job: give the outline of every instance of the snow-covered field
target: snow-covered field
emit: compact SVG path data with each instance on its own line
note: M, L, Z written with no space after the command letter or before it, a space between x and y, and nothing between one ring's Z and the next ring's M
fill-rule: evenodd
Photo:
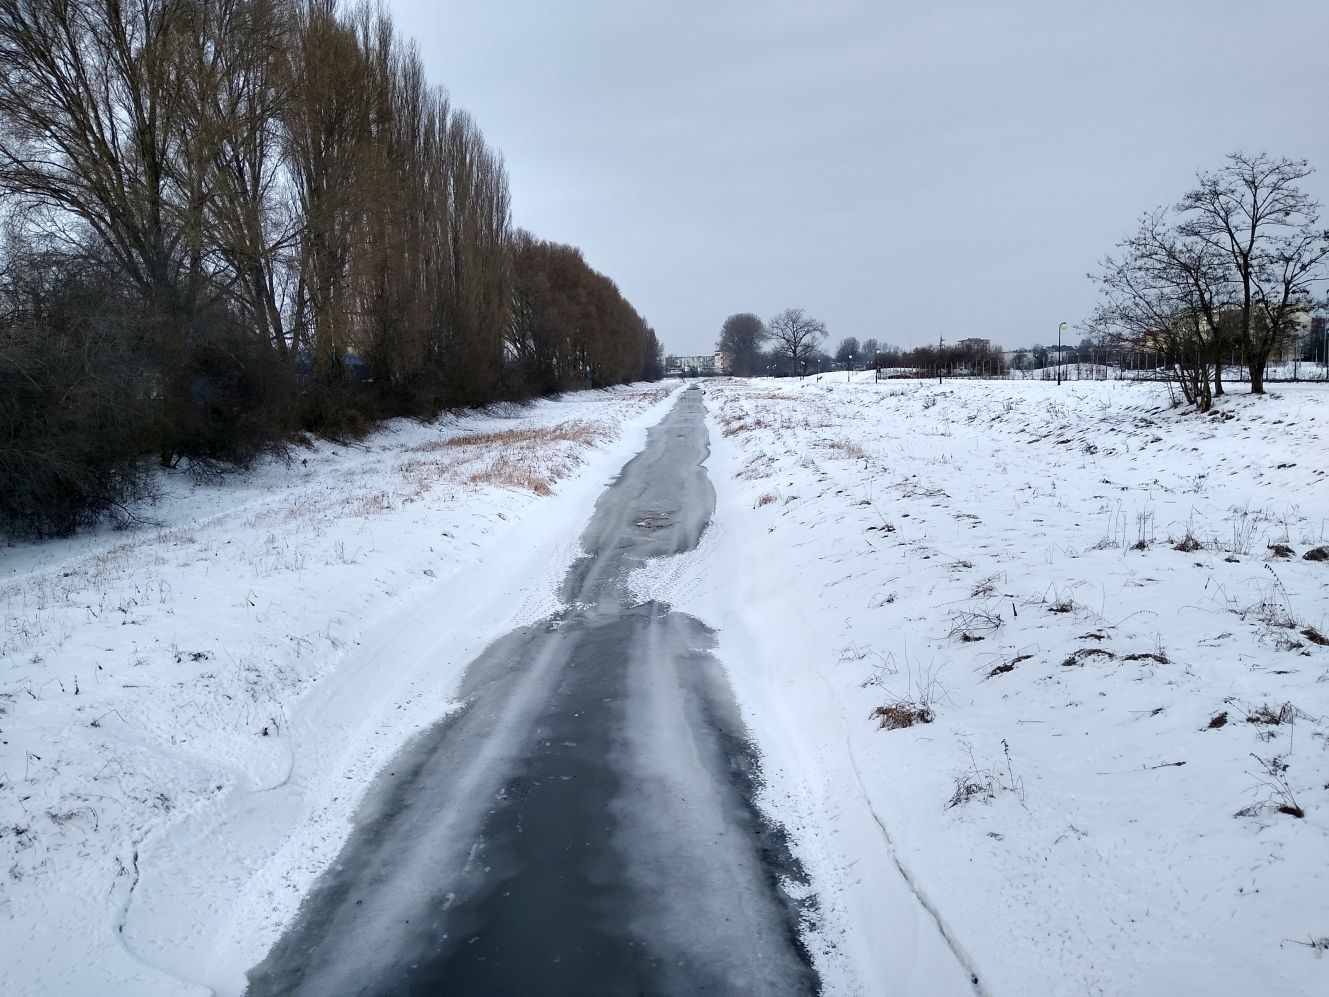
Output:
M631 584L718 629L718 648L765 760L764 804L788 826L820 902L820 965L828 994L955 994L958 963L983 995L1323 994L1329 971L1329 562L1302 558L1329 540L1329 388L1278 384L1265 399L1235 391L1205 417L1168 407L1165 385L1124 382L881 382L867 372L794 381L706 381L717 511L696 552L646 564ZM549 613L595 499L671 403L667 389L631 387L425 425L395 422L357 446L324 444L220 484L169 476L147 526L0 551L0 993L78 995L238 993L316 875L336 854L365 785L411 735L446 713L459 671L496 635Z
M1043 382L851 383L828 374L816 381L707 381L718 506L714 526L696 553L644 569L634 584L715 626L749 723L768 754L769 807L791 824L824 899L825 930L856 944L864 923L894 969L863 980L864 992L929 994L929 971L891 923L906 907L889 875L866 879L856 855L891 853L919 903L934 916L983 994L1324 994L1329 988L1329 623L1329 564L1302 555L1329 542L1329 389L1322 385L1276 385L1266 398L1231 393L1206 417L1168 407L1166 386L1110 381L1056 385Z
M208 484L169 475L158 503L135 511L152 524L44 544L0 547L0 993L82 996L205 993L178 981L184 977L231 993L243 988L242 971L262 957L314 876L337 853L362 787L410 735L447 712L458 671L494 636L555 609L555 584L577 552L577 537L599 494L667 409L676 385L593 392L426 424L395 421L357 445L320 444L246 475Z

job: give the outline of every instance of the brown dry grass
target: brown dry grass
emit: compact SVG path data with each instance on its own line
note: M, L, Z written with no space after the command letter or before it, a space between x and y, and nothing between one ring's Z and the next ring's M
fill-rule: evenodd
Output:
M776 463L774 458L764 454L760 454L749 461L747 465L738 472L736 477L742 480L756 480L769 477L774 473Z
M672 394L675 388L671 386L655 387L635 391L631 393L632 397L640 400L649 405L655 404Z
M514 428L500 431L468 434L445 440L433 441L412 448L411 453L449 455L445 458L418 458L404 462L399 468L407 479L409 498L415 498L427 491L435 481L448 478L474 484L526 490L542 496L551 495L553 485L571 472L581 462L576 450L595 447L616 438L617 432L610 423L588 420L571 420L551 426Z
M927 724L933 722L935 715L930 706L901 701L897 701L875 708L869 716L879 721L879 729L893 730L911 727L917 724Z
M836 451L853 460L868 459L868 454L858 445L852 441L841 439L829 439L819 441L819 446Z
M387 513L393 511L395 507L392 496L386 491L378 490L366 494L351 496L345 500L345 511L353 516L366 518Z
M1112 652L1101 648L1087 647L1074 652L1061 662L1063 667L1082 666L1086 660L1097 657L1112 660L1116 657Z
M1285 702L1275 708L1268 703L1248 709L1246 719L1247 724L1268 725L1279 725L1293 722L1298 712L1291 702Z
M1319 632L1316 628L1309 626L1299 632L1305 637L1312 642L1321 646L1329 646L1329 638Z
M722 435L727 438L755 430L772 428L772 424L762 418L754 417L749 421L741 417L737 419L721 420L723 426Z
M505 446L536 447L564 443L573 443L588 447L592 447L615 438L616 433L609 424L588 420L573 420L546 427L525 427L495 432L469 434L440 441L432 441L412 448L412 452L431 452L463 447L475 447L499 445Z
M552 481L546 474L503 455L498 457L487 466L470 474L466 481L475 484L488 484L500 487L528 490L538 495L545 496L552 494Z

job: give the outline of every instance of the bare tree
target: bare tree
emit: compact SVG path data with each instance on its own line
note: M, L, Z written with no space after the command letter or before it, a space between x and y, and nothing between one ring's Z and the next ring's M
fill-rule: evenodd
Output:
M1159 209L1143 217L1137 232L1119 244L1119 253L1105 258L1095 278L1103 297L1094 317L1094 328L1105 336L1134 345L1148 344L1163 353L1171 366L1187 401L1203 412L1211 408L1213 393L1210 380L1220 338L1220 322L1230 299L1222 256L1206 242L1178 234L1167 225L1167 212Z
M575 248L512 239L507 172L471 117L451 107L443 90L429 85L414 44L399 38L380 0L0 0L0 208L14 238L0 249L0 390L0 465L20 469L31 485L21 506L0 502L0 519L48 532L78 524L134 490L113 487L117 475L136 479L143 440L151 439L162 463L241 464L279 443L296 424L332 435L364 428L383 415L423 414L535 390L550 391L661 375L659 339L609 278L590 269ZM75 416L36 433L7 431L40 410L52 419L66 400ZM40 505L48 501L69 513L43 520ZM96 440L91 451L79 452L79 437Z
M779 354L791 364L791 373L802 373L811 361L821 341L826 338L828 331L824 322L808 316L802 308L788 308L773 317L768 325Z
M837 363L844 365L863 358L863 353L857 338L852 336L842 339L835 352L834 359Z
M1263 393L1266 366L1274 352L1292 332L1297 316L1311 302L1310 282L1321 273L1329 253L1329 233L1319 227L1319 204L1301 191L1298 184L1314 172L1306 161L1238 153L1229 154L1226 165L1216 171L1199 173L1197 187L1186 194L1177 207L1183 216L1179 234L1202 243L1206 249L1223 257L1238 290L1236 336L1243 350L1250 375L1252 393Z
M190 10L181 0L151 0L125 5L107 0L0 0L0 120L0 184L18 197L50 239L76 256L83 251L77 240L89 231L139 290L144 305L144 324L151 328L162 363L162 462L170 463L175 448L169 430L180 423L189 401L185 341L191 307L187 234L199 230L199 204L175 167L180 136L188 132L187 99L174 70Z
M771 335L762 320L753 313L737 313L729 316L723 324L717 344L716 351L728 354L731 359L731 369L733 373L742 376L749 376L756 373L762 347Z

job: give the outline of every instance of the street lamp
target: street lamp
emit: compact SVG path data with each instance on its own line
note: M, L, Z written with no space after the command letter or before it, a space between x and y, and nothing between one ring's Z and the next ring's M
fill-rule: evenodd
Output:
M1060 385L1062 377L1062 332L1069 326L1065 321L1059 324L1058 333L1057 364L1057 384Z
M854 358L854 356L851 352L848 356L848 361L846 369L847 375L846 379L848 384L851 378L852 367Z

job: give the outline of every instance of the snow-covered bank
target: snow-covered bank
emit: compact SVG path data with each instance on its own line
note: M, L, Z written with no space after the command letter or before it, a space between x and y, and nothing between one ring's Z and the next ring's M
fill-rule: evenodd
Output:
M772 810L805 817L794 829L815 879L851 956L870 994L955 992L937 976L943 956L914 957L929 928L885 876L864 884L862 856L893 852L921 909L935 914L957 956L988 994L1312 994L1324 988L1329 914L1329 646L1329 564L1301 556L1329 540L1329 482L1326 478L1329 394L1322 385L1279 385L1267 398L1230 394L1207 417L1168 407L1164 386L1113 382L849 383L826 376L819 382L707 382L715 422L711 474L719 495L715 528L692 560L661 566L637 583L721 630L719 649L774 771ZM860 787L879 826L865 827L853 798ZM921 712L932 721L893 729Z
M411 734L445 713L456 674L491 636L553 609L554 585L576 553L576 537L596 498L670 404L672 388L636 387L574 396L427 425L394 422L355 447L324 444L246 476L206 485L172 477L160 504L142 511L158 525L0 551L0 961L6 994L102 995L207 992L184 979L233 993L291 913L304 889L337 850L362 786ZM533 567L550 584L530 586Z

